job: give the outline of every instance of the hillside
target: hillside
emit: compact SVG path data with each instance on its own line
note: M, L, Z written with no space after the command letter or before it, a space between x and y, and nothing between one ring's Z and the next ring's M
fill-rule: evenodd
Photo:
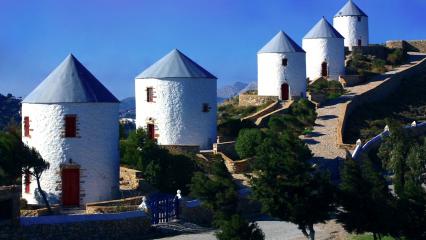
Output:
M21 99L15 97L11 94L4 95L0 94L0 129L4 129L10 122L20 123L21 119L20 113L21 103Z

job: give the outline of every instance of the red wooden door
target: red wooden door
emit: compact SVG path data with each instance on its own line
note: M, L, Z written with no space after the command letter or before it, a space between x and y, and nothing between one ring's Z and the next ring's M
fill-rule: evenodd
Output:
M80 202L80 174L79 169L63 169L62 172L62 204L65 206L79 206Z
M150 139L154 139L155 137L155 129L154 124L149 124L147 125L148 131L148 136Z
M281 86L281 99L284 100L288 100L289 98L289 87L287 83L283 83Z
M321 76L323 77L327 77L328 75L328 66L327 62L323 62L321 65Z

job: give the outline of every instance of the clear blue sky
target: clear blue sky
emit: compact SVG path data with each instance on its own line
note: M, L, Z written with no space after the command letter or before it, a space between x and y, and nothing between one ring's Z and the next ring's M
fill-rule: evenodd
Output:
M24 97L40 82L71 52L103 83L120 99L134 94L134 77L144 69L174 48L179 49L219 78L218 86L238 81L255 81L257 77L256 52L281 29L288 33L299 44L308 30L324 15L331 22L333 16L347 1L345 0L102 0L0 0L0 93L11 93ZM381 43L389 39L426 39L426 0L354 0L369 15L371 43Z

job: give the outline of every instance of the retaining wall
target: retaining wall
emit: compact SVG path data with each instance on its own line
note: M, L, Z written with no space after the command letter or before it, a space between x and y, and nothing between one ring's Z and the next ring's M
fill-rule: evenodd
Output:
M389 48L398 48L403 49L407 51L413 51L426 53L426 40L406 40L408 41L402 40L392 40L386 42L386 46Z
M409 68L389 76L389 77L382 81L382 83L367 91L362 94L355 96L349 101L340 105L339 109L337 131L337 145L345 149L349 146L355 146L345 143L344 142L344 136L347 119L356 108L369 103L378 101L382 100L388 96L395 91L400 84L402 79L411 77L417 75L426 73L426 59L423 59L422 61L416 64Z
M112 213L117 212L132 211L137 210L138 205L142 204L142 200L143 196L139 196L135 197L127 198L116 200L97 202L95 202L86 204L86 213L88 214L101 213Z
M276 96L261 96L253 94L240 94L239 97L239 106L260 106L269 102L278 101L278 97Z

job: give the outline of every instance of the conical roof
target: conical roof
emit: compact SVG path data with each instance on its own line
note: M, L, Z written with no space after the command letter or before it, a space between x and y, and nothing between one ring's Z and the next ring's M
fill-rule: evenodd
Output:
M337 13L335 16L335 17L344 16L368 16L351 0L349 0Z
M299 52L304 52L304 50L296 43L285 33L283 31L279 31L262 49L260 49L258 53L280 53Z
M308 39L327 38L345 38L327 21L324 17L305 35L304 39Z
M105 87L70 53L58 67L51 72L49 76L34 89L23 101L25 103L76 103L99 102L119 102L117 98Z
M136 79L153 78L159 78L157 79L166 78L201 78L216 79L216 77L203 68L188 57L178 50L175 49L149 67L137 76Z

